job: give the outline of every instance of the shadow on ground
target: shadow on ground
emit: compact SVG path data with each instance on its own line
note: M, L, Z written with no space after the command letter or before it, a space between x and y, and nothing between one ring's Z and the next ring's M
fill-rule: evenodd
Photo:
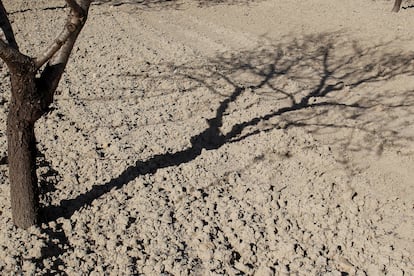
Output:
M228 143L236 143L254 135L276 129L302 128L313 134L327 133L332 135L331 146L342 147L344 151L379 151L378 144L401 148L413 141L413 136L404 132L414 119L414 91L399 91L387 89L386 84L412 75L414 67L414 53L391 52L386 43L367 48L354 41L342 40L338 34L326 34L309 36L276 45L267 45L255 50L223 54L198 67L193 64L180 65L167 63L157 65L157 70L161 69L164 73L156 78L174 82L189 81L193 84L189 90L204 89L219 99L215 107L215 115L208 119L208 127L203 131L187 138L191 141L191 146L183 150L172 153L159 153L146 160L137 160L134 165L127 168L116 177L105 183L98 185L73 199L64 199L56 206L48 206L43 209L43 215L48 223L62 217L69 220L74 213L88 206L111 190L121 188L141 175L152 174L163 168L174 166L189 162L201 155L203 150L216 150ZM131 71L120 73L119 77L130 78L144 78L143 73ZM361 132L364 139L355 141L355 132ZM334 136L340 130L348 130L346 136ZM57 233L58 239L65 239L64 235ZM62 253L61 249L53 251L58 255ZM396 115L404 113L404 119ZM52 237L56 234L47 233Z
M158 169L190 162L200 155L203 150L215 150L226 144L240 141L250 136L276 128L281 129L300 127L314 134L332 132L332 143L343 147L345 151L375 151L377 143L403 147L414 138L404 133L409 119L413 119L414 91L386 91L378 85L402 76L411 76L414 68L413 53L383 53L387 48L386 44L368 48L360 47L357 42L341 42L336 34L322 34L278 45L268 45L256 50L225 54L211 60L210 64L197 68L192 65L161 64L157 68L166 70L164 76L158 77L176 81L190 80L194 83L193 90L203 87L222 98L216 107L216 115L208 120L208 128L190 138L191 147L174 153L160 153L147 160L137 160L134 166L128 167L117 177L101 185L96 185L89 191L73 199L61 201L60 206L49 206L44 209L44 215L50 222L60 217L69 218L77 211L87 206L114 188L119 189L140 175L155 173ZM240 120L239 113L248 112L253 105L263 105L262 113L245 120ZM245 94L255 94L259 101L241 109L236 108L240 101L248 100ZM365 140L352 141L354 131L364 132ZM369 84L376 89L361 95L358 88ZM350 129L349 136L343 137L335 137L335 133L340 129ZM139 78L143 76L134 72L125 72L124 77ZM232 89L223 92L214 84L223 83ZM405 114L403 119L393 115L397 109Z
M134 5L141 9L173 9L179 9L183 7L183 1L175 0L95 0L92 4L97 5L108 4L112 6L130 5ZM200 7L204 7L218 5L248 5L257 2L264 1L262 0L197 0L193 2Z

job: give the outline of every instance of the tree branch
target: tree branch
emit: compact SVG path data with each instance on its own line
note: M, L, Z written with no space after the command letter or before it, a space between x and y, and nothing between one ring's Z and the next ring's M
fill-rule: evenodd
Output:
M15 53L14 54L13 48L12 48L7 44L5 43L3 39L0 39L0 58L1 58L6 62L10 61L12 60Z
M18 50L18 45L15 39L15 38L10 22L8 18L7 13L1 0L0 1L0 30L1 28L3 34L2 35L1 40L8 44L11 47L17 50Z
M3 59L11 71L15 71L31 62L30 58L24 55L19 51L17 43L13 32L12 27L8 18L7 13L1 0L0 1L0 28L1 32L0 41L0 58Z
M9 68L9 69L13 71L23 64L26 64L28 60L28 57L19 52L18 50L5 43L1 38L0 40L0 58L3 59Z
M53 100L53 96L63 73L74 45L78 36L86 21L89 8L92 1L90 0L78 0L77 2L73 0L66 0L70 8L70 10L64 29L55 41L45 52L40 58L36 59L36 65L39 69L43 64L47 62L46 66L38 80L38 87L43 95L43 105L48 106ZM80 13L78 7L81 11Z
M67 4L78 17L82 17L84 12L83 10L78 4L75 0L65 0Z
M69 38L76 29L73 29L73 27L70 23L70 22L65 25L65 27L55 40L40 56L36 58L35 63L38 70L41 67L53 57L61 48Z
M87 13L91 2L90 0L83 0L80 5L74 0L65 0L70 8L70 9L66 23L64 28L55 40L40 56L36 58L35 62L37 69L38 69L51 59L62 47L68 40L72 36L78 37L77 36L76 32L79 33L84 24L86 20ZM83 2L84 10L81 6Z

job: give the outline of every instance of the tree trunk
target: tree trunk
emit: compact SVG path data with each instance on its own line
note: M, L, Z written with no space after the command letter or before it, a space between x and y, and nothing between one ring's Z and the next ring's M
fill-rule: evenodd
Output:
M27 70L23 70L20 67L17 72L11 72L12 96L8 115L7 126L9 174L12 215L14 224L19 227L26 229L38 222L39 196L39 191L36 172L36 143L34 129L34 123L40 117L42 113L39 94L36 88L35 79L34 66L29 60Z
M62 31L45 52L36 58L28 57L20 52L6 11L1 0L0 1L0 58L5 61L10 71L12 93L7 123L8 156L11 204L13 221L16 226L24 229L38 223L39 193L36 171L36 143L34 129L34 124L47 110L48 106L52 103L54 94L67 63L75 42L86 21L90 5L93 0L65 0L66 4L70 8L66 22ZM36 79L36 73L44 66L43 70Z
M38 205L38 191L35 161L36 148L34 130L34 124L19 120L15 115L16 107L10 109L8 120L8 153L10 188L11 202L13 222L17 226L25 229L37 223Z

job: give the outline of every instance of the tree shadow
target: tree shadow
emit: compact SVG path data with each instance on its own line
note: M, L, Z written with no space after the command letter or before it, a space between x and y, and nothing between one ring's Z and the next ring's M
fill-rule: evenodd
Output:
M62 256L66 251L74 250L70 243L61 223L57 223L54 228L42 228L41 231L45 236L44 240L46 244L41 250L41 256L37 258L32 258L31 261L36 264L37 269L46 273L49 275L68 275L62 268L65 264L62 258L52 258L58 256ZM53 260L48 267L45 266L44 261L49 259Z
M181 4L176 0L95 0L92 5L102 5L107 4L113 6L132 5L136 6L141 9L157 9L155 10L169 8L176 9L180 8Z
M158 10L161 9L181 9L184 5L183 1L173 0L95 0L92 5L100 5L107 4L112 6L133 5L141 9L147 10L152 9ZM264 0L197 0L193 2L200 7L205 7L217 5L248 5L252 3L263 1Z
M205 7L217 5L249 5L255 3L261 2L264 0L198 0L198 6L203 7Z
M56 185L60 179L59 173L53 168L51 163L47 160L44 154L38 150L36 158L36 163L40 193L40 196L45 197L41 200L47 201L47 195L56 191Z
M49 274L54 274L65 275L65 272L61 268L64 263L62 259L58 258L52 261L51 266L45 267L44 261L54 256L62 255L72 248L63 228L62 223L56 223L53 228L47 227L41 227L40 229L41 233L45 235L44 241L46 245L41 250L41 256L37 258L32 258L31 261L36 264L36 268ZM56 186L60 179L60 175L53 167L42 152L38 150L37 154L36 163L39 185L41 206L47 206L50 202L50 195L56 191ZM40 216L40 220L44 220L46 219Z
M147 160L137 160L134 165L128 167L118 176L103 184L93 186L89 191L74 198L62 200L58 206L47 206L42 210L45 221L53 221L61 217L68 219L77 211L92 204L94 200L98 199L113 189L121 188L141 175L152 174L160 169L190 162L202 154L202 150L216 150L228 143L235 143L261 132L266 132L276 128L283 129L298 127L315 134L326 131L336 132L340 129L360 130L373 137L378 134L390 144L404 146L414 138L400 133L404 128L404 122L393 116L387 116L397 108L403 109L407 116L413 116L414 96L413 91L395 91L395 93L381 89L381 85L403 76L411 76L414 68L414 53L404 53L388 50L389 44L376 45L372 47L363 47L354 41L342 40L338 34L325 33L318 35L313 35L276 45L265 45L258 49L233 53L226 53L210 60L209 64L197 67L192 64L179 65L167 63L157 65L158 70L163 69L167 73L156 78L163 78L168 81L189 81L193 83L192 90L201 88L221 98L215 110L215 115L207 120L208 128L190 138L191 146L184 150L173 153L163 153L155 155ZM372 150L370 142L360 143L360 148L352 146L348 142L349 137L340 137L331 142L342 145L345 150ZM378 89L362 95L358 93L359 89L369 84ZM131 78L141 78L142 73L126 72L119 77ZM260 102L246 103L251 95L265 103L262 107ZM261 111L256 116L249 116L252 106ZM384 111L371 116L372 111L380 105Z

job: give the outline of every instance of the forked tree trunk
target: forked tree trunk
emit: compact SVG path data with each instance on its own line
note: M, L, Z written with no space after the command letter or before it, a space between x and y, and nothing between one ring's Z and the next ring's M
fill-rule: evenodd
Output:
M86 21L89 8L92 0L65 0L69 10L68 16L63 30L43 54L35 58L28 57L20 52L2 0L0 0L0 58L5 61L10 71L12 93L7 123L8 156L11 204L13 221L16 226L26 229L38 222L39 198L39 190L36 172L36 142L34 130L34 124L47 110L48 106L52 103L54 94L67 63L75 42ZM43 65L44 69L37 78L36 74Z
M27 68L15 68L19 71L11 70L11 79L12 93L8 116L7 125L8 154L11 203L13 220L14 224L24 229L38 222L39 196L39 191L36 172L36 143L34 129L34 124L44 112L42 111L40 97L36 87L35 78L35 67L33 62L28 58Z

